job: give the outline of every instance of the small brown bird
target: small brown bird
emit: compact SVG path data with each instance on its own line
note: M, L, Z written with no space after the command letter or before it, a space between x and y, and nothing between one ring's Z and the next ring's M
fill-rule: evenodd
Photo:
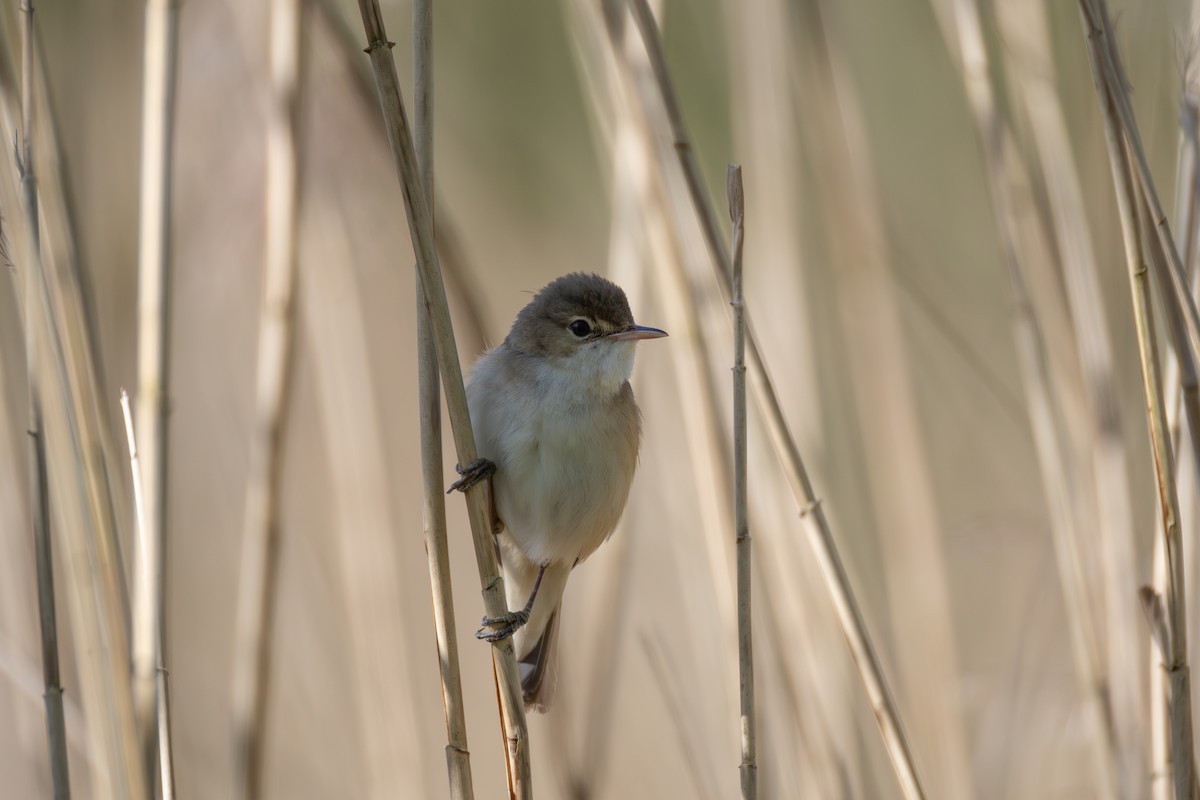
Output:
M636 466L641 434L640 414L630 383L637 340L667 336L663 330L636 325L623 289L598 275L575 273L560 277L543 288L518 315L505 341L477 360L466 389L480 461L458 471L465 477L453 486L464 490L490 475L499 549L509 609L521 609L485 622L477 637L493 641L513 635L526 707L544 712L552 699L555 685L556 643L561 601L567 578L573 568L594 552L612 533L625 506Z

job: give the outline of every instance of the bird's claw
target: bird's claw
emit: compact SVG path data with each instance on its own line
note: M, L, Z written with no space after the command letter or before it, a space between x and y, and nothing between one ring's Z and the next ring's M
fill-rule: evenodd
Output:
M476 638L482 640L494 643L510 637L528 622L529 612L524 610L504 614L496 617L483 617L482 626L475 634Z
M485 458L479 458L464 468L457 464L455 470L462 477L451 485L447 492L449 494L456 490L464 493L496 472L496 464Z

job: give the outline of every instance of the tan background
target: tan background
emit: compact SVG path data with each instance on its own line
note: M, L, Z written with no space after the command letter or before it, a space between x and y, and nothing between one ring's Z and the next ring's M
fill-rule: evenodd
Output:
M918 760L938 797L1075 798L1091 795L1090 729L1081 712L1039 475L1009 325L1011 296L991 215L980 151L956 69L928 4L853 0L822 5L863 107L883 238L832 218L826 156L813 141L803 11L780 0L669 2L664 16L668 53L702 165L722 208L725 163L743 162L748 196L747 293L769 361L914 737ZM445 797L444 735L419 508L411 247L377 111L355 88L343 50L319 13L310 14L297 359L286 439L281 577L268 727L268 798ZM196 0L183 4L177 121L169 490L170 659L179 798L223 798L230 781L230 662L254 372L262 251L266 20L261 4ZM732 797L737 790L736 663L722 627L674 372L680 338L642 345L635 383L648 429L638 476L619 537L577 571L568 590L560 712L531 722L537 796L564 798L594 729L607 744L599 775L575 796L625 798ZM460 273L481 299L483 341L496 344L530 292L567 270L608 271L614 178L610 151L582 73L572 3L461 0L435 4L438 197L461 250ZM780 597L780 628L757 621L763 797L898 797L876 729L765 439L755 430L751 455L758 574ZM120 432L119 386L134 388L141 3L46 4L39 17L114 432ZM0 288L0 662L0 795L19 799L50 796L42 723L34 585L25 500L24 369L8 280ZM1073 3L1048 3L1061 93L1085 191L1113 335L1134 492L1139 581L1148 581L1153 507L1136 353L1101 129ZM1116 4L1137 110L1161 186L1172 197L1182 55L1190 9L1182 2ZM452 557L476 796L502 796L500 742L487 648L469 637L482 610L462 501L450 497ZM618 655L611 662L596 651L613 570L624 564ZM671 328L652 279L625 281L639 322ZM907 406L920 451L881 456L876 439ZM384 6L403 81L411 74L409 4ZM660 640L687 736L680 736L642 641ZM924 514L944 568L909 561L910 521ZM886 363L897 342L876 343L878 303L897 312L904 363ZM710 313L716 382L728 404L728 335ZM588 704L598 674L612 672L616 687L607 725ZM86 745L71 749L75 796L91 797ZM70 645L66 646L68 725L80 727ZM386 763L390 790L371 796L368 763ZM945 588L939 623L925 615L924 587ZM941 624L949 634L950 660L923 633ZM460 313L460 344L467 364L478 347ZM883 252L882 273L853 262L865 252ZM383 550L356 550L373 530L391 545ZM655 270L642 247L629 276ZM370 710L385 712L387 736L372 727Z

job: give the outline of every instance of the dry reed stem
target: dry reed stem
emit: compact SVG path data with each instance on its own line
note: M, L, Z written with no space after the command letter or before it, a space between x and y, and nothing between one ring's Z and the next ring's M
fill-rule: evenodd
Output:
M440 389L437 356L420 276L418 272L416 298L419 415L422 459L424 536L430 574L435 629L447 733L446 755L451 797L455 800L470 800L474 795L463 700L446 523ZM413 0L414 142L425 197L434 199L433 92L433 0Z
M1037 0L998 7L1002 26L1006 21L1007 67L1015 74L1028 114L1062 263L1066 293L1088 394L1088 443L1096 518L1105 602L1108 688L1122 797L1136 796L1145 771L1143 743L1146 720L1142 696L1144 673L1140 661L1143 645L1136 610L1129 598L1137 588L1131 488L1118 396L1112 342L1082 191L1056 81L1046 10Z
M69 212L53 106L45 75L45 57L35 37L32 104L41 113L32 141L38 184L40 258L57 303L61 303L65 329L60 332L66 352L79 355L68 361L73 392L77 392L81 406L80 431L89 479L95 478L94 490L103 509L98 545L107 569L112 568L117 598L125 621L129 616L129 597L118 527L127 517L118 511L124 493L114 493L114 477L124 471L112 445L107 416L111 401L101 382L101 364L94 356L98 348L84 288L86 284L76 255L74 226ZM20 79L16 74L7 48L0 49L0 110L15 143L21 139ZM0 33L7 41L10 22L7 14L0 14Z
M1181 256L1171 233L1169 223L1160 201L1133 111L1112 30L1105 0L1078 0L1084 23L1093 75L1097 85L1109 93L1113 107L1114 123L1127 151L1131 179L1145 195L1156 240L1168 264L1172 290L1170 297L1178 306L1187 328L1190 350L1178 353L1178 357L1190 357L1194 362L1200 359L1200 314L1190 292Z
M52 783L55 800L65 800L70 797L69 766L60 669L52 555L50 506L41 392L38 370L40 338L32 312L37 303L33 295L35 282L26 278L25 319L24 333L29 405L29 431L30 505L35 555L44 693L44 710ZM31 3L27 8L27 23L23 28L22 157L27 170L32 170L33 52L32 24L33 11ZM35 214L30 220L34 247L39 248L40 234ZM27 198L27 202L36 203L36 199Z
M712 368L711 350L685 264L689 260L681 223L694 215L686 200L679 202L681 189L670 182L678 177L662 165L671 163L671 156L652 133L667 122L660 111L636 99L653 80L643 49L639 55L632 38L625 35L624 0L612 0L603 7L586 1L573 3L580 41L581 66L600 83L600 74L607 75L611 106L599 102L604 90L591 90L596 126L615 118L607 155L614 163L614 185L631 184L630 208L623 212L636 219L650 251L649 260L659 268L650 270L668 327L678 341L672 367L678 391L696 494L696 501L722 637L715 651L730 658L717 664L722 673L731 672L737 647L734 545L727 532L734 519L729 487L732 483L732 456L718 400L720 393ZM721 698L731 719L735 713L732 694L723 692ZM709 637L710 626L704 622L704 630L696 632L701 641ZM600 30L607 29L609 43L606 47ZM727 687L724 678L717 685Z
M40 354L34 368L51 370L53 381L36 378L44 391L42 404L49 484L59 488L55 506L63 547L62 559L68 566L68 586L73 607L74 630L79 637L79 669L90 736L99 753L92 774L94 795L102 799L144 796L143 771L138 755L129 683L127 632L117 575L115 545L106 474L96 442L96 419L89 414L96 408L87 402L87 377L91 375L86 338L79 318L72 316L71 286L47 275L42 258L38 194L34 168L33 72L35 43L32 5L26 2L23 32L24 68L20 149L15 153L24 209L23 246L28 263L25 273L25 324L36 326L39 342L49 343L48 355ZM12 122L11 106L6 102L6 117Z
M135 711L148 785L153 786L157 766L165 798L174 797L174 783L169 731L158 728L168 704L165 649L167 419L167 393L169 382L170 305L170 233L171 167L177 51L177 8L174 0L147 0L145 12L138 285L138 428L144 484L141 491L143 535L138 549L133 579L132 626L133 691ZM160 747L166 758L160 760Z
M967 752L954 621L955 597L951 589L944 531L939 512L926 433L910 362L912 349L902 325L902 309L887 244L889 239L862 103L847 65L836 10L825 0L809 0L794 6L793 29L802 36L796 75L805 106L814 124L805 126L805 145L813 156L816 183L821 187L825 237L840 322L839 332L852 385L853 414L861 429L865 452L863 482L886 568L887 607L894 632L896 666L908 700L908 730L936 759L932 774L925 775L934 794L956 797L970 795L971 765Z
M745 368L745 338L743 284L744 198L740 166L729 165L727 190L732 224L732 293L734 354L733 377L734 501L737 570L738 643L740 684L741 791L743 800L754 800L757 796L757 761L751 589L752 583L751 539L747 505L747 430Z
M252 429L234 646L233 679L233 730L235 753L235 797L256 798L262 795L264 741L279 545L279 520L284 424L287 412L293 356L294 298L297 267L297 218L300 188L299 151L302 0L272 0L270 11L270 96L267 123L266 207L266 240L255 396L255 416Z
M1081 19L1102 117L1121 223L1141 365L1151 448L1153 453L1167 565L1167 587L1164 598L1169 636L1163 665L1170 683L1170 735L1175 793L1180 800L1193 797L1192 715L1187 657L1186 600L1174 460L1168 439L1156 337L1152 317L1151 295L1138 221L1139 193L1151 212L1147 217L1160 232L1166 228L1159 209L1155 209L1151 191L1143 183L1141 193L1135 183L1136 133L1129 124L1123 128L1122 99L1125 90L1119 84L1106 36L1107 18L1105 10L1080 0Z
M804 518L808 538L878 722L884 742L904 796L910 800L925 796L893 697L837 549L832 532L791 433L756 343L750 320L746 314L746 341L751 378L772 442ZM645 0L629 0L644 43L671 128L672 137L709 250L715 278L724 299L730 301L732 289L730 257L721 242L712 205L705 192L668 73L657 27Z
M425 195L393 59L378 0L358 0L381 106L383 119L401 187L414 250L431 323L459 463L465 465L476 461L477 455L450 315L433 236L430 207ZM524 800L532 796L529 744L522 694L511 639L504 639L491 647L502 720L510 796ZM486 615L494 617L507 612L503 578L499 571L490 517L483 489L478 486L465 494Z
M1045 341L1029 297L1023 263L1039 261L1027 258L1017 223L1016 201L1011 190L1015 148L1006 119L1002 115L989 69L978 7L972 0L954 0L956 40L946 42L957 58L975 122L985 164L997 232L1001 240L1014 298L1012 324L1051 524L1077 674L1084 690L1085 707L1098 732L1091 740L1100 797L1117 797L1113 771L1118 751L1115 730L1107 711L1111 700L1098 640L1098 625L1090 612L1080 530L1071 507L1073 485L1070 453L1063 412L1055 400L1053 373L1046 363ZM1055 203L1059 252L1063 254L1073 321L1089 386L1101 385L1090 412L1100 429L1092 431L1097 438L1104 437L1104 425L1112 426L1116 412L1111 383L1111 360L1105 332L1095 326L1103 322L1102 309L1095 307L1099 297L1085 231L1078 236L1082 210L1069 189L1077 185L1072 171L1062 164L1048 189ZM1106 589L1113 604L1124 598L1113 585L1115 577L1110 569ZM1133 779L1133 769L1125 768L1126 779ZM1105 474L1097 463L1096 480ZM1046 147L1047 130L1038 141ZM1052 265L1041 261L1042 269L1050 270ZM1108 537L1120 535L1109 527ZM1068 213L1075 223L1061 218Z

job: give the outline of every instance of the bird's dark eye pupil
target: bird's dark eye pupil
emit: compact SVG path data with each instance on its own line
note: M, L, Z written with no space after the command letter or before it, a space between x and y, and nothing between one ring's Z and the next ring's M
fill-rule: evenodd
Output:
M570 323L568 327L571 332L578 337L582 337L586 336L591 332L591 328L588 322L582 319L578 319Z

